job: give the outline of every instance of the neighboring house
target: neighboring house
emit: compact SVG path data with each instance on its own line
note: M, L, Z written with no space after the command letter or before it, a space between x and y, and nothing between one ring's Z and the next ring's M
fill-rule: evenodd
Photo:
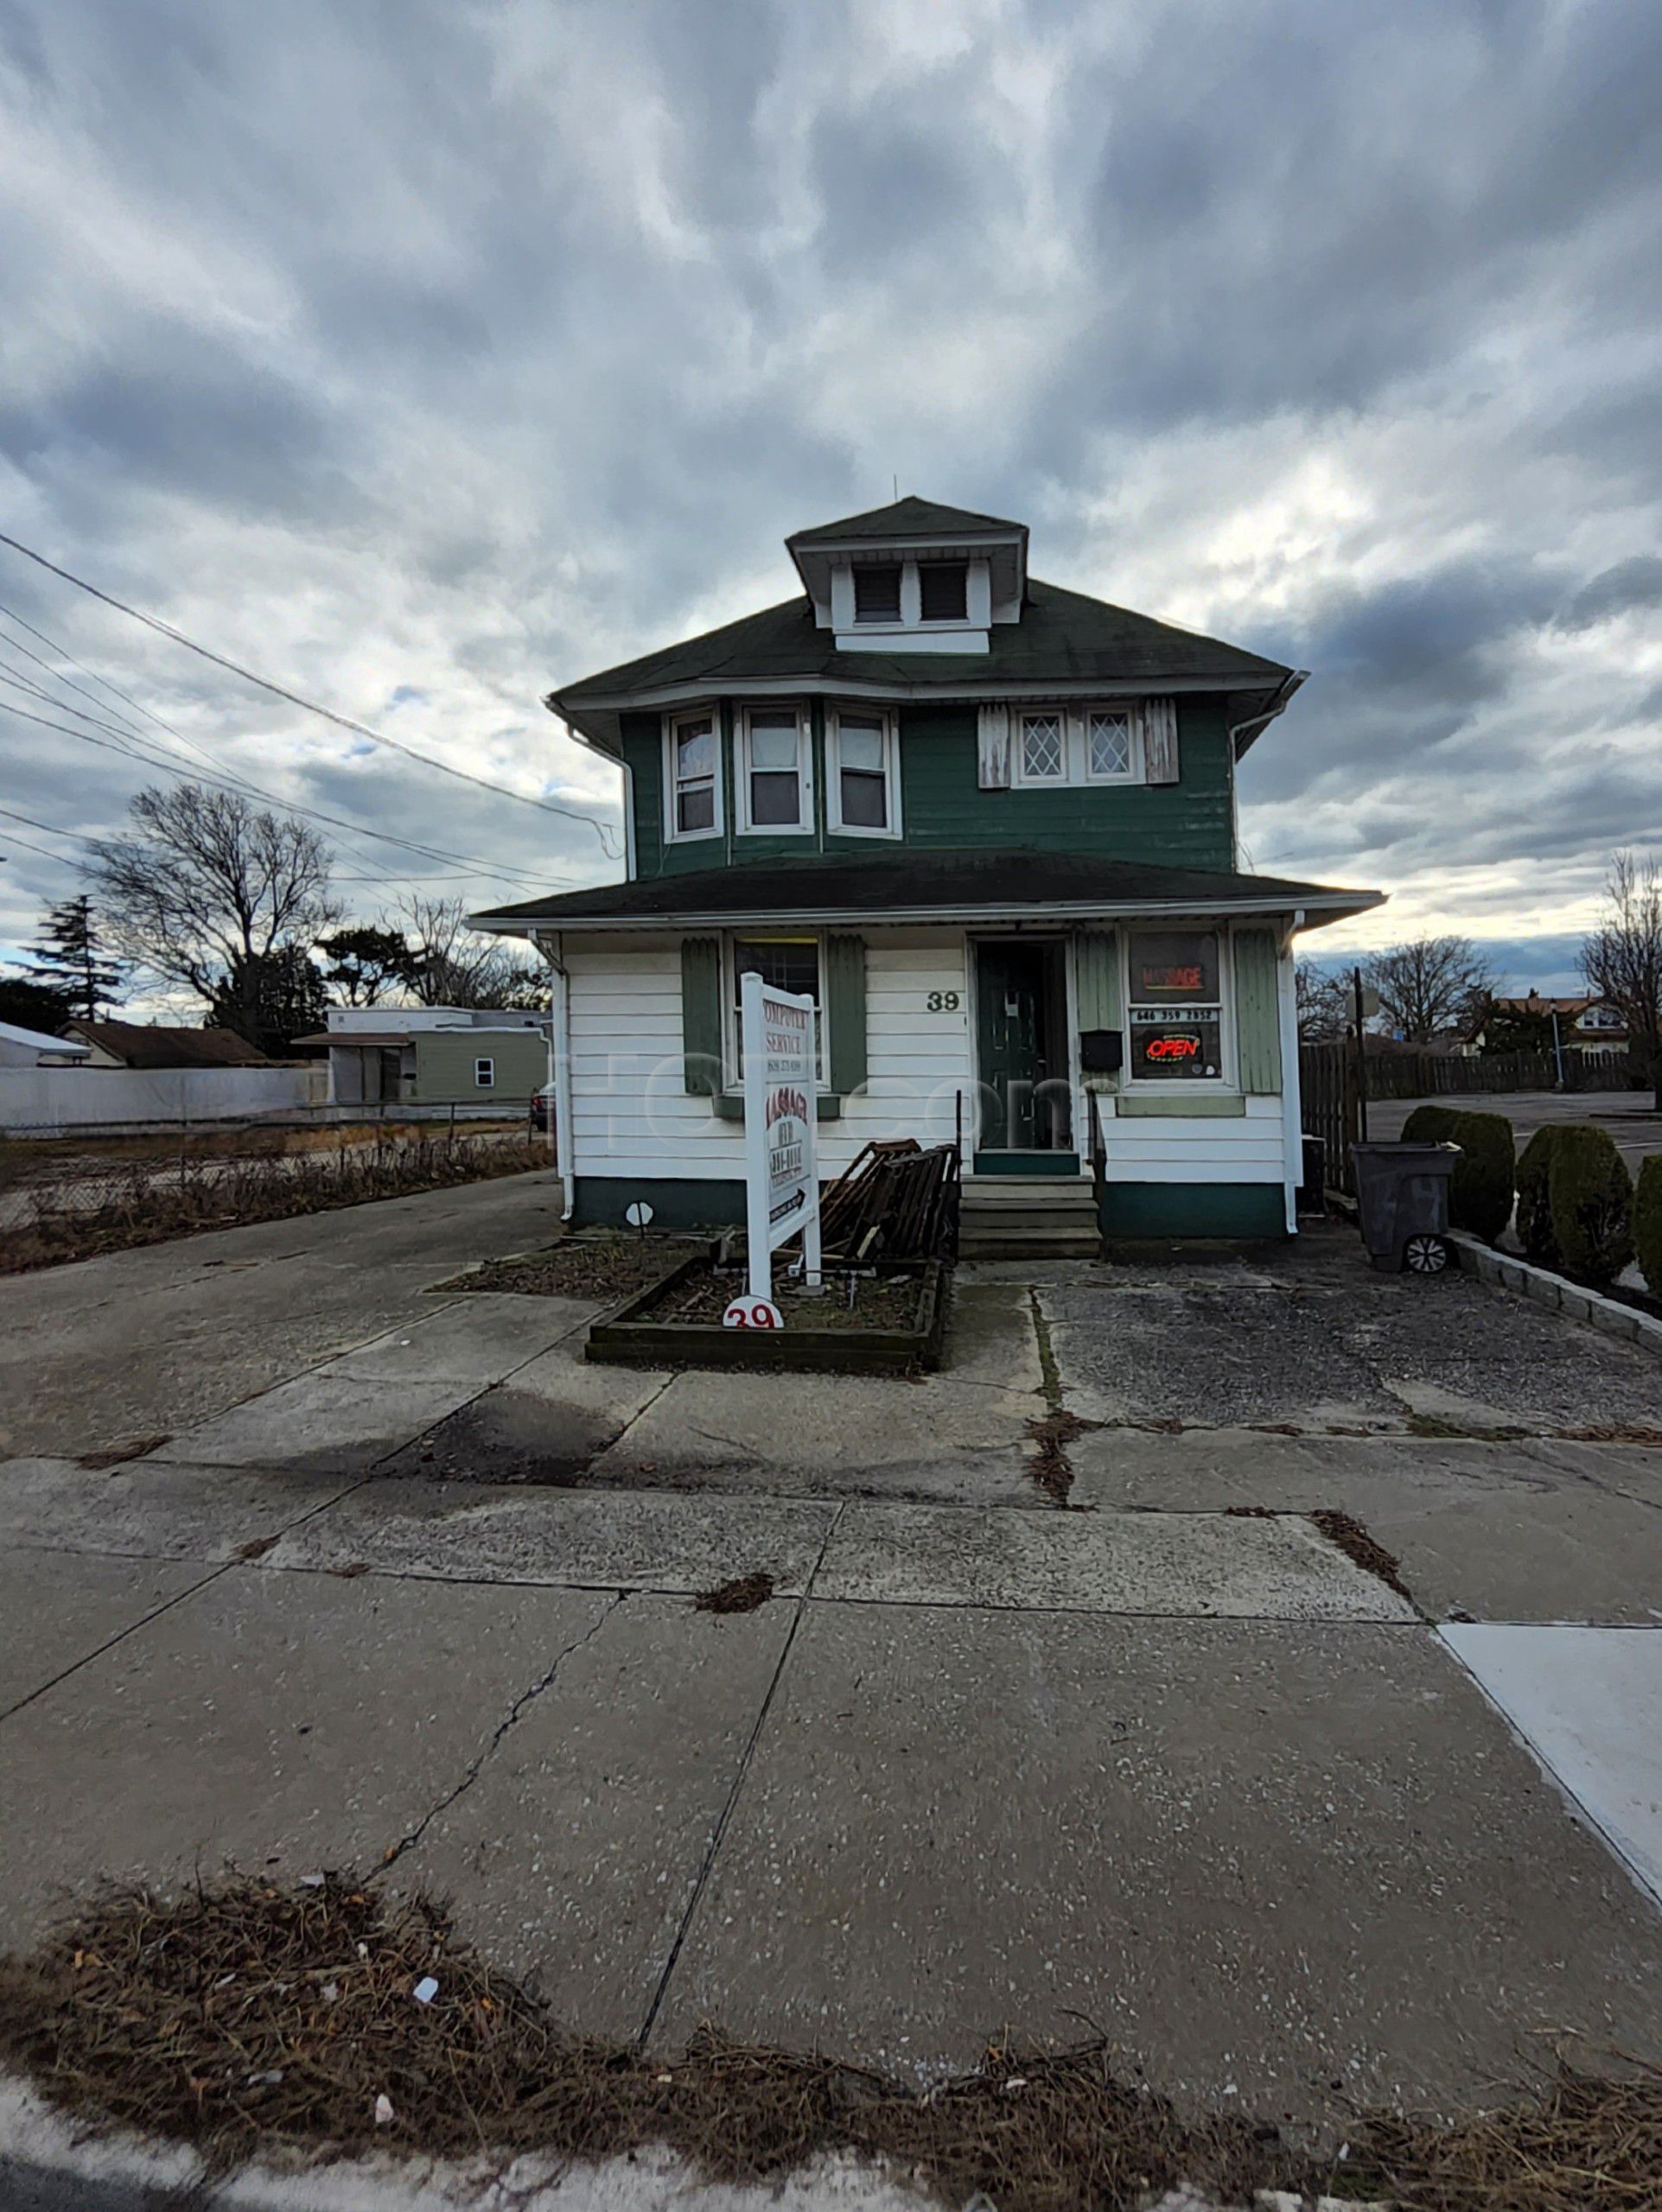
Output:
M46 1034L6 1022L0 1022L0 1068L62 1067L78 1065L88 1058L90 1048L86 1045Z
M552 693L546 702L592 748L625 771L628 880L483 912L474 925L537 941L555 968L559 1158L577 1220L615 1222L631 1198L649 1198L660 1223L742 1218L743 1159L735 1008L745 969L814 996L822 1012L821 1170L835 1175L870 1138L952 1139L961 1121L970 1198L1028 1203L1003 1178L1052 1178L1045 1202L1092 1211L1093 1125L1105 1151L1102 1228L1122 1235L1281 1234L1291 1230L1301 1166L1292 950L1296 932L1374 906L1381 895L1240 873L1235 838L1236 764L1302 680L1280 664L1028 576L1025 525L909 499L787 539L801 589L780 605Z
M525 1112L531 1095L548 1081L548 1022L544 1014L450 1007L329 1007L327 1031L297 1042L328 1050L331 1103L388 1105L431 1109L454 1105L507 1115Z
M1525 996L1493 998L1483 1021L1473 1034L1472 1043L1481 1049L1486 1042L1489 1020L1496 1014L1517 1020L1533 1019L1551 1025L1556 1016L1557 1040L1564 1050L1585 1053L1626 1050L1630 1039L1626 1020L1617 1010L1591 994L1544 996L1532 989Z
M275 1067L278 1064L229 1029L143 1025L115 1020L86 1020L77 1019L66 1025L64 1036L86 1046L88 1066L147 1071Z

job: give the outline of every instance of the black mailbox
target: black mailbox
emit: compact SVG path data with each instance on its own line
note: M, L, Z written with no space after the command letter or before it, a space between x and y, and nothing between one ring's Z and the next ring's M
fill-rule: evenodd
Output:
M1124 1062L1124 1037L1121 1032L1111 1030L1087 1030L1080 1033L1081 1071L1087 1073L1116 1073L1121 1071Z

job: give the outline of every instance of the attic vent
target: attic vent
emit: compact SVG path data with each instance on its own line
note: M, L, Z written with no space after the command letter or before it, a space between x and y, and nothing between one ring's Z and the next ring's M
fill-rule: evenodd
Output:
M855 566L853 572L856 622L900 622L901 571L898 565L891 566Z
M964 621L967 615L967 563L959 562L921 562L919 566L921 620L927 621Z

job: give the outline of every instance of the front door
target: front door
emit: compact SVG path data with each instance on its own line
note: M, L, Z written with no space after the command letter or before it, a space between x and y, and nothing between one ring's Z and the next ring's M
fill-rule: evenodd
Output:
M1071 1165L1067 1110L1066 1058L1060 1048L1066 1020L1059 947L1041 943L990 940L977 947L977 1040L980 1113L976 1166L977 1172L1060 1171Z

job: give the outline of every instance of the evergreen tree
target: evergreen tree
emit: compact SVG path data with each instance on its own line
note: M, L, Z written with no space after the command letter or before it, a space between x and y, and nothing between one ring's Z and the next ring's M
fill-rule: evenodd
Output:
M412 989L420 974L419 959L402 931L379 926L359 925L345 928L318 940L318 948L332 963L324 970L324 981L342 991L347 1006L373 1006L390 988Z
M208 998L208 1025L228 1028L267 1054L281 1058L295 1039L325 1028L328 998L322 975L302 945L280 944L268 951L240 958L218 980Z
M96 1020L120 988L124 973L121 964L106 955L103 936L93 918L90 896L86 893L50 908L41 925L43 942L28 949L35 963L35 980L68 1000L72 1018Z
M67 994L61 990L25 976L0 976L0 1020L48 1036L57 1036L76 1013Z

